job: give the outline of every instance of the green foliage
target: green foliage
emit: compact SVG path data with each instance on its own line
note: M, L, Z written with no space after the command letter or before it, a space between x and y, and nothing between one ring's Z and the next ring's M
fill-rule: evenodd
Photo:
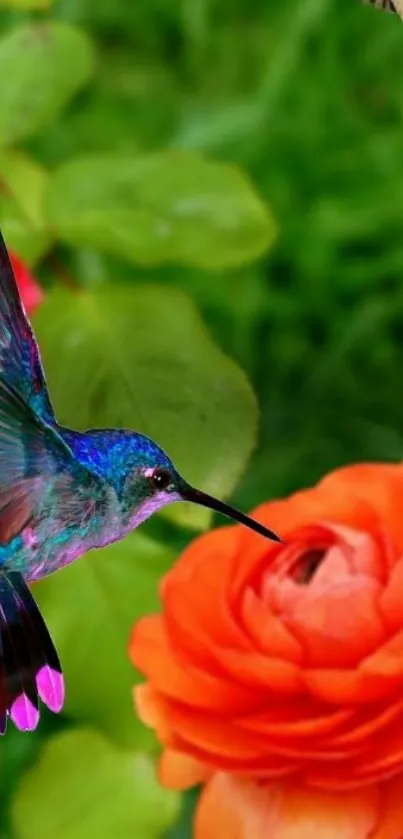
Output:
M53 120L74 95L90 78L94 67L94 57L92 44L83 32L65 24L57 22L48 22L18 27L3 35L0 41L0 77L8 82L2 85L0 116L0 145L7 146L33 135Z
M54 0L0 0L0 8L7 8L19 10L41 10L49 8L52 4Z
M254 193L245 176L232 167L210 162L191 154L172 151L148 156L132 156L88 157L67 164L57 171L50 183L46 202L49 222L62 239L73 245L83 245L115 253L134 263L145 266L169 263L182 263L209 269L231 267L257 257L271 244L273 237L273 223L267 209Z
M0 178L1 182L0 199L0 225L9 247L15 251L20 257L30 263L37 261L46 251L51 241L51 235L46 226L43 209L43 200L47 177L46 171L39 165L25 154L12 150L0 150Z
M241 370L212 343L190 299L172 287L139 284L128 287L117 285L79 293L58 289L51 293L34 320L54 401L61 424L82 427L131 427L160 442L189 481L215 494L226 495L232 490L251 452L257 419L257 406L252 392ZM172 519L198 527L209 521L209 512L192 505L174 505L166 511Z
M25 776L15 796L12 811L12 819L17 839L55 839L87 839L92 836L102 839L133 839L156 839L177 814L177 796L161 789L156 781L151 761L146 757L135 752L123 751L93 730L79 728L54 736L45 746L35 767ZM44 792L38 795L38 789Z
M282 0L209 0L128 2L119 0L0 0L0 225L12 250L35 266L47 299L34 318L59 419L76 427L105 424L134 427L151 435L168 450L186 476L206 490L225 497L238 485L235 501L244 508L315 481L327 470L347 461L403 457L403 404L401 399L403 276L402 29L399 20L350 0ZM173 504L166 519L157 516L137 535L86 558L34 587L61 653L67 681L66 713L60 720L46 714L33 737L9 731L2 745L5 778L0 785L0 836L9 839L77 839L81 836L158 838L175 814L176 800L156 788L145 753L155 753L156 743L134 717L131 690L136 677L126 657L128 633L136 617L158 607L158 580L190 537L189 530L209 525L205 512ZM171 839L191 838L192 795L167 835ZM262 412L256 455L244 472L257 435L256 401L241 368L253 383Z

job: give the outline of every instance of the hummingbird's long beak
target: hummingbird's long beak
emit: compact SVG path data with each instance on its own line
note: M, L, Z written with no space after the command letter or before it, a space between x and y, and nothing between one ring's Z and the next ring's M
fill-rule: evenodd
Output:
M261 535L271 540L278 542L282 542L279 536L258 522L227 504L207 494L188 485L181 489L181 497L185 500L195 503L220 513L242 524Z

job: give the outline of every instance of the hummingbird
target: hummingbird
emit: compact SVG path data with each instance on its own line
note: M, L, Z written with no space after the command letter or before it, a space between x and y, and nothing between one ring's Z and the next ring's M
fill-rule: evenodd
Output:
M64 681L60 660L46 625L28 585L62 568L88 551L121 539L164 506L174 502L189 501L221 513L272 540L281 541L277 535L255 520L189 484L178 472L167 454L152 440L140 433L125 429L92 429L80 432L59 425L50 400L37 342L20 297L5 243L0 232L0 733L5 734L8 717L19 730L33 730L38 726L41 701L53 712L60 712L64 702Z

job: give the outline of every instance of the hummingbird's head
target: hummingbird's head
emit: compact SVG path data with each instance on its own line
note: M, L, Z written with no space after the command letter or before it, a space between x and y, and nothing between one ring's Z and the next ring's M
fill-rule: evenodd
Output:
M267 538L280 542L281 540L276 534L258 522L227 504L191 486L178 472L165 453L152 441L144 436L144 449L140 457L139 441L140 435L137 435L137 455L136 462L128 474L124 493L130 518L130 528L135 527L159 509L171 503L181 501L188 501L220 513L240 523Z

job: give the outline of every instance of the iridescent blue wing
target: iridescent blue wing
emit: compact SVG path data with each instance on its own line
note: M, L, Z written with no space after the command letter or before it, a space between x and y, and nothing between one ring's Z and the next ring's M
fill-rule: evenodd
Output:
M39 350L30 324L23 307L5 243L0 232L0 377L7 381L42 418L51 425L55 423L54 413L50 401L41 362Z
M94 514L107 500L109 491L105 482L80 464L54 428L47 425L35 414L18 393L0 378L0 545L6 545L26 527L31 524L35 525L45 519L58 530L69 524L85 529Z

